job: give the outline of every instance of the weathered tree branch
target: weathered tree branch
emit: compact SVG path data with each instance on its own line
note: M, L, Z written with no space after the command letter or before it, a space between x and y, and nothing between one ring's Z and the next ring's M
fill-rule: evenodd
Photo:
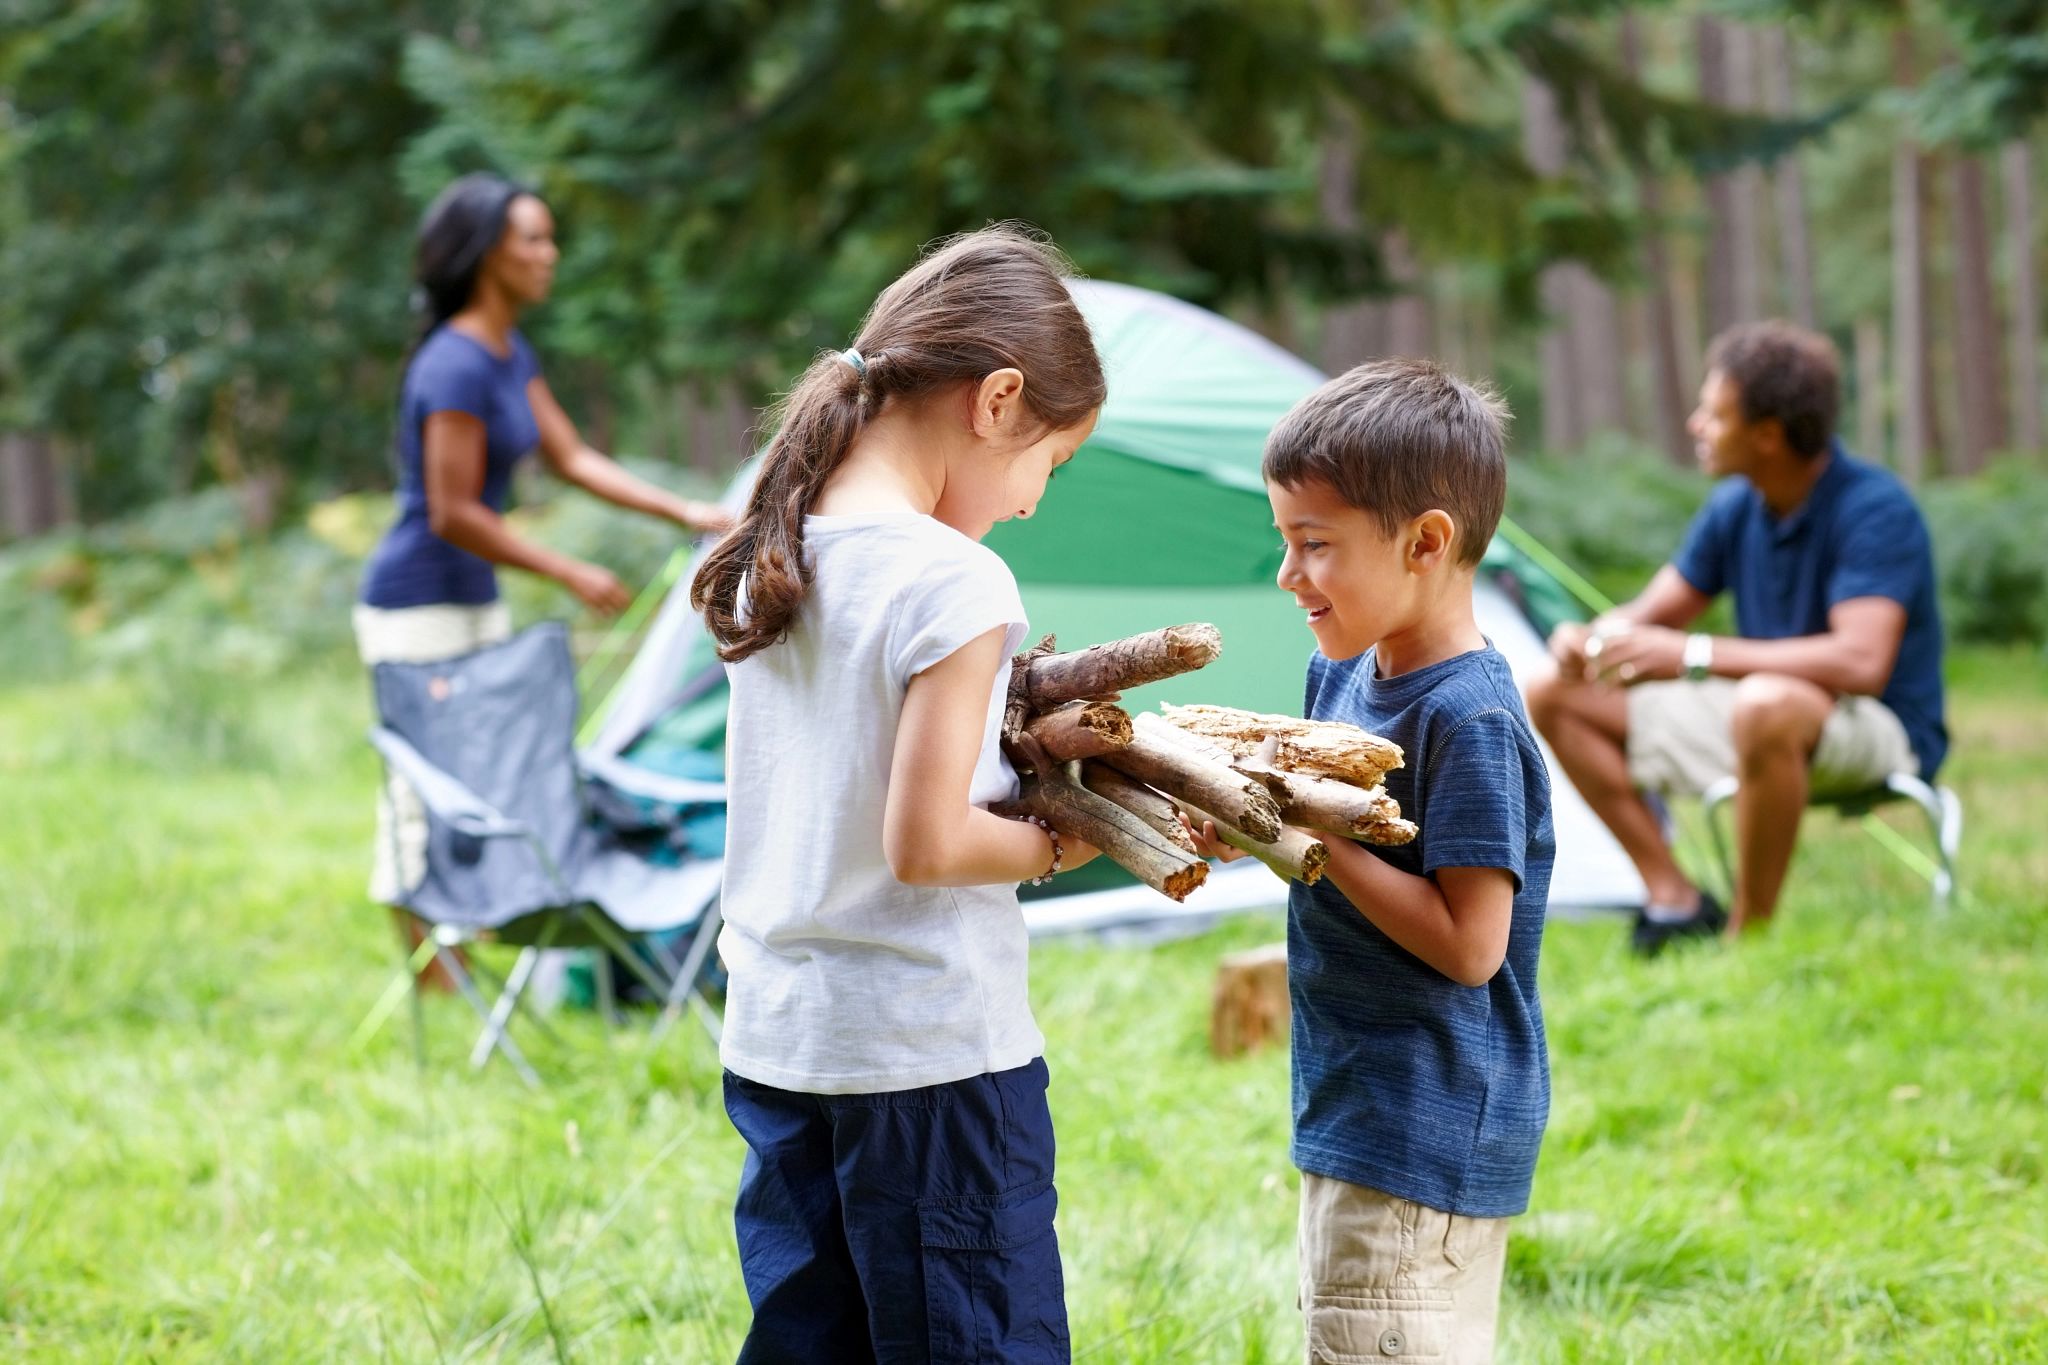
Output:
M1086 701L1067 704L1027 721L1024 730L1039 742L1049 759L1060 762L1091 758L1128 745L1133 735L1132 718L1120 707L1104 701Z
M1272 839L1280 836L1281 822L1277 803L1260 783L1178 745L1166 744L1140 732L1127 747L1103 755L1102 761L1182 802L1218 813L1227 821L1257 838Z
M1170 627L1068 653L1020 655L1013 665L1012 698L1022 692L1034 709L1045 710L1067 701L1103 697L1201 668L1221 655L1221 633L1211 624L1195 623Z
M1164 706L1160 709L1170 723L1226 746L1241 759L1254 756L1268 737L1278 737L1278 748L1272 763L1284 770L1345 781L1367 788L1377 785L1387 771L1402 766L1403 756L1399 746L1354 726L1337 722L1313 721L1207 705Z
M1270 841L1260 840L1203 810L1188 806L1189 819L1197 824L1206 821L1213 825L1218 838L1228 845L1257 858L1283 879L1299 881L1312 887L1320 880L1327 866L1329 855L1327 845L1303 831L1289 827L1282 830L1278 838Z
M1191 855L1196 852L1192 839L1178 817L1177 808L1171 799L1099 761L1090 761L1082 764L1080 771L1083 786L1137 816L1177 847Z
M998 813L1014 816L1028 813L1045 819L1058 831L1092 844L1138 879L1178 903L1206 879L1209 864L1192 853L1171 844L1142 818L1071 782L1056 769L1029 782L1021 799L994 807Z

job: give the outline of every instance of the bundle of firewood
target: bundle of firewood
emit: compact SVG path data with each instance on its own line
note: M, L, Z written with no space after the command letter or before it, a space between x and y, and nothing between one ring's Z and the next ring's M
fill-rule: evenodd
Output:
M1416 832L1381 785L1383 775L1403 762L1399 747L1355 727L1209 706L1166 706L1163 715L1132 715L1116 704L1124 690L1199 669L1221 654L1221 635L1213 625L1189 623L1069 653L1057 653L1051 635L1014 660L1003 727L1006 747L1025 782L1022 793L1003 812L1040 816L1062 833L1088 841L1143 882L1179 902L1204 881L1208 869L1178 817L1212 822L1221 840L1259 858L1281 876L1315 884L1328 862L1328 848L1315 834L1328 833L1376 844L1405 844Z

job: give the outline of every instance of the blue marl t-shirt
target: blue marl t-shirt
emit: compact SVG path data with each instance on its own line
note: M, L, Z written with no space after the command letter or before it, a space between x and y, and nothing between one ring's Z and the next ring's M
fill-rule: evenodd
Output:
M1401 745L1407 765L1387 775L1386 788L1421 830L1413 843L1372 851L1404 872L1427 875L1442 867L1497 867L1513 873L1517 888L1505 961L1483 987L1462 987L1399 946L1355 908L1330 880L1290 890L1288 951L1292 1022L1294 1161L1301 1170L1387 1192L1444 1211L1475 1217L1504 1217L1524 1211L1549 1106L1548 1058L1537 986L1538 955L1555 851L1548 772L1506 660L1491 645L1394 678L1376 677L1375 651L1339 663L1315 653L1308 667L1305 715L1354 724Z

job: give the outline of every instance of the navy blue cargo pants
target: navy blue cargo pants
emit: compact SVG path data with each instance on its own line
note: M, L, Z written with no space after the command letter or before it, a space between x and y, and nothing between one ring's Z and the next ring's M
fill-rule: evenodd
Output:
M1063 1282L1055 1232L1054 1140L1046 1094L1047 1067L1041 1058L1017 1069L914 1090L854 1095L818 1095L780 1090L725 1073L727 1112L748 1146L735 1213L741 1267L755 1317L739 1358L743 1365L821 1365L836 1363L1068 1362L1070 1355Z

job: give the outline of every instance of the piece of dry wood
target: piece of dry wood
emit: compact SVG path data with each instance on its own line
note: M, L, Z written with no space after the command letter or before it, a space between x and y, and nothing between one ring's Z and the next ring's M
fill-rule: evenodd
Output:
M1278 839L1282 826L1277 802L1260 783L1178 745L1168 744L1139 732L1130 745L1104 755L1100 760L1178 800L1212 812L1257 839Z
M1397 818L1377 823L1367 829L1349 836L1360 842L1385 846L1399 846L1411 842L1418 834L1418 828L1414 823L1403 818Z
M1034 710L1026 688L1029 665L1034 660L1054 653L1056 649L1056 637L1048 632L1032 647L1013 656L1002 728L1003 736L1008 737L1018 734L1030 718Z
M1191 855L1196 851L1192 839L1178 817L1177 808L1171 799L1099 761L1089 761L1081 764L1080 775L1084 786L1140 818L1175 845Z
M1385 772L1402 766L1403 755L1398 745L1353 726L1339 722L1313 721L1207 705L1167 706L1160 708L1166 720L1190 732L1221 743L1240 758L1253 757L1268 737L1277 737L1279 744L1271 764L1283 770L1345 781L1367 788L1377 785Z
M1140 880L1175 901L1181 901L1207 878L1207 862L1170 842L1137 815L1068 780L1057 768L1030 781L1020 799L994 807L997 813L1009 815L1031 814L1046 819L1058 832L1089 842Z
M1012 695L1020 689L1035 709L1042 711L1066 701L1103 697L1198 669L1221 655L1221 634L1212 624L1192 623L1157 630L1073 652L1024 655L1013 663L1013 680L1021 673L1022 684L1013 683Z
M1275 840L1261 840L1201 809L1187 805L1188 818L1199 828L1205 821L1214 826L1216 837L1229 846L1256 857L1283 880L1299 881L1312 887L1321 879L1329 861L1329 850L1323 842L1305 831L1289 827L1283 828Z
M1234 1057L1278 1041L1286 1036L1290 1020L1285 943L1227 955L1219 961L1212 1000L1210 1043L1213 1056Z
M1094 757L1128 745L1133 735L1132 719L1123 709L1109 702L1091 700L1067 704L1028 720L1023 728L1042 746L1048 758L1061 763Z
M1401 819L1399 806L1380 785L1368 790L1331 779L1272 770L1279 780L1271 787L1281 807L1283 819L1290 825L1354 837L1364 835L1378 827Z

